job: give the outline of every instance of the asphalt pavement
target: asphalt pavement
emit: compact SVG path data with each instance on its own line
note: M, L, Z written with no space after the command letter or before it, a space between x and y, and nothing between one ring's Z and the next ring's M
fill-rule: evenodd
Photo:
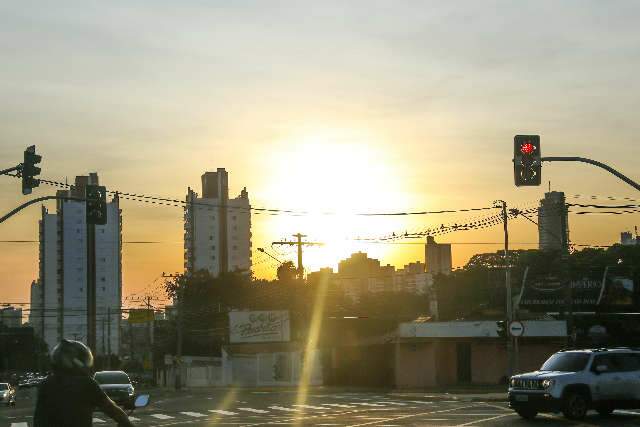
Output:
M241 426L284 425L330 427L365 426L380 427L419 426L578 426L640 426L640 411L616 411L611 417L601 417L595 413L591 414L582 422L569 421L558 415L542 414L534 420L522 420L501 401L482 401L481 397L468 398L457 396L412 393L408 395L398 393L372 392L333 392L325 390L311 390L304 399L294 391L262 391L243 389L210 389L173 393L169 391L151 392L152 402L148 407L135 411L131 417L136 426ZM34 402L31 396L19 396L16 407L0 407L0 426L17 427L31 427ZM95 413L94 426L115 426L104 414Z

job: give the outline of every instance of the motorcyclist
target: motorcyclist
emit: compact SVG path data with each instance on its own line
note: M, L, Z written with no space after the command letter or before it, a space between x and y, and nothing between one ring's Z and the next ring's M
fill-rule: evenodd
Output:
M37 400L34 416L34 427L86 427L92 425L92 415L94 410L98 409L117 422L119 426L129 427L133 426L125 412L121 409L102 391L97 383L91 376L93 365L93 356L89 348L79 341L64 339L54 349L51 355L53 371L41 384L38 391Z

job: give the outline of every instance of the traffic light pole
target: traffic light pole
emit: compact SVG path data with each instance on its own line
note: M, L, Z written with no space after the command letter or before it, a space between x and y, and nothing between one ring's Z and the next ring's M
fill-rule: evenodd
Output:
M95 225L87 223L86 241L87 267L87 345L96 355L96 268L95 239Z
M43 201L50 200L54 200L77 201L84 201L84 199L72 197L50 196L38 197L40 198L33 199L19 206L0 218L0 224L13 216L25 208L29 206Z
M591 159L580 157L542 157L541 160L543 162L580 162L590 164L601 168L609 172L623 181L634 188L640 191L640 184L632 180L613 168L601 162L596 161Z

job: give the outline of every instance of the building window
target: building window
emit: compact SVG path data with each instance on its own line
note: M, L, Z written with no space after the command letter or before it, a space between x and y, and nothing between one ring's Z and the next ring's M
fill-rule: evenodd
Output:
M103 227L101 230L100 228L100 233L103 234L104 234L104 230L105 231Z
M101 277L100 281L101 280L103 282L107 281L106 280L106 278L105 277Z
M213 236L211 236L213 235L209 236L209 240L212 241L213 240Z
M234 220L236 220L236 216L234 216L236 215L232 216L232 220L236 221Z
M103 286L102 289L103 293L104 292L106 291L106 287Z
M235 245L233 246L232 247L233 250L237 250L237 246Z

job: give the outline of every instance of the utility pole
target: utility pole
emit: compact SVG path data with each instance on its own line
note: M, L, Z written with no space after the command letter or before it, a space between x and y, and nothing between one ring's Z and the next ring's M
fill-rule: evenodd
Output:
M153 371L153 359L152 336L152 330L154 319L151 302L151 296L148 296L145 298L146 302L147 310L152 313L152 318L148 321L147 336L148 346L148 350L149 364L150 362L152 373Z
M508 366L508 379L513 375L516 362L518 355L514 353L513 337L511 335L509 331L509 326L514 319L513 312L513 304L511 284L511 274L509 248L508 221L508 214L506 201L495 201L496 207L502 208L502 215L504 230L504 253L505 275L506 306L507 328L507 344Z
M301 281L304 277L304 271L302 254L302 250L303 246L319 246L324 244L320 242L308 242L302 241L302 237L303 238L308 236L299 233L292 235L298 240L294 241L280 241L271 243L274 245L280 245L297 246L297 271L298 277Z
M95 246L95 225L87 222L86 227L86 245L87 267L87 339L87 346L96 354L96 269Z
M110 307L107 307L107 353L108 357L107 362L107 369L110 370L111 368L111 318Z
M181 367L183 336L183 309L182 302L184 294L183 293L183 284L178 284L176 296L177 314L177 328L176 351L176 356L174 361L175 365L175 389L179 391L182 387L182 380L181 375L182 365ZM182 276L175 274L165 274L163 271L162 276L164 278L178 278Z

